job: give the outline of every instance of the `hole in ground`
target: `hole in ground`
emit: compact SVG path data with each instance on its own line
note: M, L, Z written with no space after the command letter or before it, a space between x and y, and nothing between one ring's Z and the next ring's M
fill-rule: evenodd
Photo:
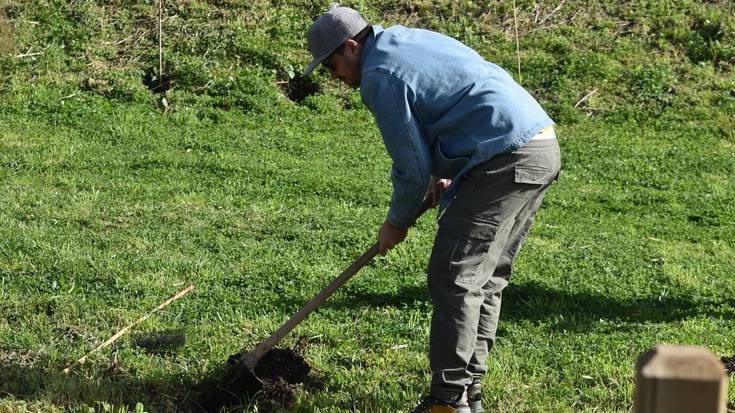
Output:
M207 412L218 412L229 407L238 405L244 400L252 399L257 397L260 405L267 411L279 411L292 405L296 399L296 384L308 382L310 367L303 357L290 349L272 349L259 361L254 370L257 379L251 374L247 374L237 361L243 354L235 354L230 357L223 372L199 385L200 398L196 404ZM257 378L263 381L258 382Z
M278 83L283 93L292 101L299 103L309 96L313 95L319 92L320 88L319 84L311 80L311 79L300 74L296 74L293 78L287 81L282 81Z
M160 94L164 93L169 90L174 79L172 77L165 75L159 77L153 70L147 70L144 74L143 80L143 84L148 88L150 92L156 94Z

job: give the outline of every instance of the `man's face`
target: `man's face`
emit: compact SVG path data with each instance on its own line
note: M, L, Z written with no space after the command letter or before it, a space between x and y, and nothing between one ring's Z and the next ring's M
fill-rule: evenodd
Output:
M348 39L341 51L333 53L321 64L330 72L332 79L338 79L354 89L359 88L361 79L360 62L360 55L361 49L360 44L351 39Z

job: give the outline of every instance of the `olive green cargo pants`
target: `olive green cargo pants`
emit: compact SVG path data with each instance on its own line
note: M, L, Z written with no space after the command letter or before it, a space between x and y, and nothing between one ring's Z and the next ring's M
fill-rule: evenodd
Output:
M546 190L558 175L560 167L560 150L554 135L549 139L533 140L514 152L496 156L473 169L459 183L457 194L441 217L428 268L428 284L433 306L431 326L429 356L432 373L431 395L444 400L456 399L474 379L480 378L487 370L486 359L495 339L500 309L502 291L510 281L512 264L528 233Z

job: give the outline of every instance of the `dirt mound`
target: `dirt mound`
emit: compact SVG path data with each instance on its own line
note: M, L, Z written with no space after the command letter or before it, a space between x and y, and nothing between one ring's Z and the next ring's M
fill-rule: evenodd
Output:
M289 349L273 349L264 356L256 366L254 370L257 378L253 377L238 361L242 354L237 354L230 356L222 372L217 374L217 378L210 379L200 384L198 391L200 395L198 404L205 412L219 412L222 408L231 406L246 405L255 401L263 411L275 411L291 406L296 400L296 385L305 382L308 378L311 369L302 356Z
M302 356L289 349L273 349L264 356L255 368L256 375L262 379L271 379L276 380L281 378L291 384L296 384L305 382L311 369ZM235 357L235 361L239 355L231 356Z

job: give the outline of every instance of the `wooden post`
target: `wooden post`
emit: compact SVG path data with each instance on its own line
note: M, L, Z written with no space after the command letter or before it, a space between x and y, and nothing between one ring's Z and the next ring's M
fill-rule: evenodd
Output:
M727 392L728 386L723 364L706 347L694 346L657 345L654 349L642 355L636 365L636 385L633 413L726 413Z

